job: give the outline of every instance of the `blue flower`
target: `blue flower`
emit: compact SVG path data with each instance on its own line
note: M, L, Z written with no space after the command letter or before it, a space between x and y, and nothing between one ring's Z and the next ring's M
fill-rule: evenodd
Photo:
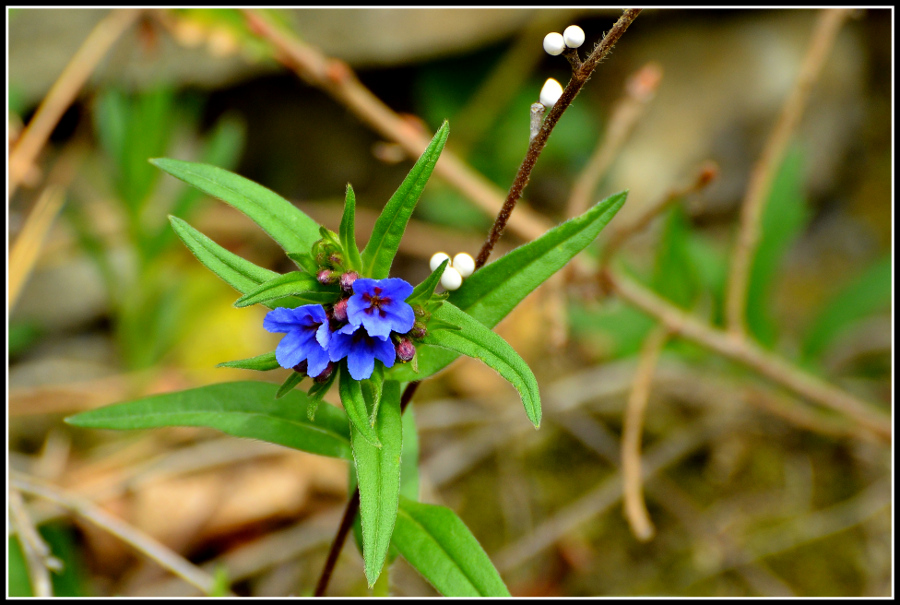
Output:
M348 299L347 314L350 324L355 327L362 325L369 336L387 339L392 331L405 334L413 327L415 316L412 307L404 301L412 294L413 288L410 284L399 278L390 278L379 280L367 278L358 278L352 284L354 294Z
M383 362L386 368L392 367L395 361L396 354L395 347L390 338L373 337L363 328L349 324L332 333L328 349L331 361L337 361L346 357L349 371L352 378L356 380L369 379L374 369L374 362L376 358Z
M286 333L276 348L276 359L283 368L293 368L303 361L308 361L307 374L311 377L316 377L324 371L330 361L327 349L331 335L326 314L323 307L318 304L311 304L292 309L281 307L274 309L267 314L264 320L264 327L267 331L275 333Z

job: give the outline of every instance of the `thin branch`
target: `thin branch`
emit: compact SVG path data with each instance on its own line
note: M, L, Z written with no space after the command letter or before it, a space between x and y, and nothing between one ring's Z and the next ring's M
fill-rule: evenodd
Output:
M669 334L665 328L657 327L646 339L641 351L639 363L635 375L632 389L625 410L621 452L623 483L623 501L625 514L633 533L641 541L648 541L653 537L655 530L646 508L643 496L641 464L641 437L644 416L648 402L654 373L659 356Z
M569 198L567 214L569 218L582 214L589 206L593 192L635 127L638 121L644 114L658 87L662 77L661 66L652 62L645 65L628 79L623 97L618 100L609 117L607 130L579 175L573 187Z
M347 108L365 124L381 135L401 146L411 158L418 158L430 143L430 136L417 123L402 117L387 106L361 83L346 63L323 55L319 51L275 27L254 10L244 10L244 15L252 31L269 42L276 51L276 58L306 82L321 89ZM488 215L494 216L501 207L504 193L484 176L472 169L449 149L444 149L435 168L435 173L444 179ZM523 208L510 223L510 228L523 238L530 240L538 237L553 226L548 220L532 210Z
M733 255L726 296L726 318L729 331L734 334L742 334L746 332L745 319L750 269L760 236L760 222L775 174L782 162L788 144L800 120L812 88L819 75L840 28L851 9L823 10L816 25L812 41L803 62L795 84L782 109L781 114L751 175L741 210L741 223Z
M718 175L718 167L714 162L708 161L700 165L692 182L685 187L671 190L661 199L656 203L645 208L642 214L624 225L620 225L613 231L604 247L600 265L605 267L614 253L632 236L647 227L654 218L666 210L672 205L687 196L698 192L711 183Z
M590 78L593 71L602 59L607 56L615 44L640 13L642 9L626 9L623 14L583 63L576 69L559 99L553 106L546 118L538 134L531 141L526 155L521 164L504 203L493 224L488 237L476 259L476 268L482 267L505 229L506 225L530 178L530 174L548 139L550 134L563 113Z
M617 272L605 270L600 278L621 297L646 313L659 320L674 333L686 338L750 368L808 400L813 401L847 416L882 440L887 441L891 440L892 424L890 417L876 407L797 368L777 355L765 350L749 339L737 337L715 328L669 303L645 287Z
M24 552L30 580L34 595L38 597L52 597L52 582L50 576L50 568L60 570L62 566L60 561L52 556L50 549L40 535L31 520L26 510L25 503L19 490L13 487L9 491L9 504L10 520Z
M37 202L29 215L10 252L9 260L8 309L12 311L24 285L33 269L45 237L65 201L65 193L62 187L50 184L41 194Z
M57 123L83 86L100 61L119 38L132 24L143 11L136 9L114 9L101 21L96 25L49 91L10 154L8 168L8 197L12 196L33 164Z
M160 542L130 525L112 516L90 501L18 472L10 471L10 484L21 491L49 500L73 512L122 540L208 595L214 587L214 578Z

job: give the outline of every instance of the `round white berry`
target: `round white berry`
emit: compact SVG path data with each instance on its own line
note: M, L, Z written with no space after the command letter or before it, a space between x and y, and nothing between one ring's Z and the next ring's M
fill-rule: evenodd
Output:
M453 268L457 270L464 279L469 276L475 271L475 262L471 255L464 252L461 252L454 256L452 263Z
M585 42L585 33L578 25L571 25L564 30L563 37L565 45L571 48L578 48Z
M447 266L441 278L441 284L445 289L450 291L458 289L461 286L463 279L459 272L455 268Z
M562 53L565 48L565 43L562 35L556 32L550 32L544 38L543 43L543 47L546 52L551 55L558 55Z
M449 255L443 252L437 252L431 257L429 265L432 272L436 270L444 260L450 259Z
M563 89L559 82L552 78L549 78L545 83L540 93L540 103L549 108L553 106L559 99L562 94Z

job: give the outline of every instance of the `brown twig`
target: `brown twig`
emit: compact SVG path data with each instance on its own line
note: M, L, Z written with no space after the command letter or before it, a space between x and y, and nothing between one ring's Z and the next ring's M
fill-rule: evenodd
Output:
M33 269L45 237L65 201L65 194L63 188L56 185L49 185L41 194L37 202L29 215L10 252L9 260L8 305L9 310L13 309L24 285Z
M594 70L601 60L607 56L615 44L640 13L642 9L627 9L579 68L573 71L573 75L563 92L546 117L539 133L531 141L525 157L521 164L504 203L497 216L488 237L476 259L476 268L482 267L487 261L493 248L505 229L508 221L528 182L534 166L559 118L590 78Z
M655 530L646 508L643 496L641 464L641 437L644 416L649 398L654 373L659 356L669 335L668 330L663 327L657 327L646 339L642 348L639 362L634 378L632 389L626 405L621 446L622 473L623 479L623 502L625 514L633 533L641 541L648 541L653 537Z
M96 505L84 498L70 494L52 485L15 471L10 471L10 485L22 491L53 502L69 510L119 538L208 595L214 587L214 578L200 569L152 537L110 515Z
M117 40L131 25L142 12L137 9L114 9L101 21L94 28L53 85L10 153L8 168L8 195L10 199L30 169L60 118L71 104L99 62Z
M329 94L346 107L364 123L382 136L398 144L412 158L418 158L430 143L430 136L415 123L398 115L360 83L351 69L341 61L326 57L314 48L279 30L254 11L244 9L244 14L252 31L269 42L276 51L276 57L303 80ZM435 173L448 182L489 216L495 215L501 207L504 193L481 174L470 168L449 149L444 149L435 168ZM537 238L553 226L548 220L531 210L523 207L510 224L510 228L526 240Z
M851 9L823 10L816 25L812 41L805 57L793 88L782 109L781 114L751 175L741 210L741 223L733 255L726 296L726 321L729 331L734 334L746 333L745 318L750 269L760 235L760 222L775 174L782 162L788 144L800 120L811 90L819 75L840 28Z
M673 204L691 194L698 192L711 183L718 176L718 167L714 162L708 161L700 165L692 183L685 187L670 190L667 195L654 204L644 209L643 213L628 223L619 226L610 236L604 248L600 264L605 267L614 253L632 236L647 227L652 220L667 209Z
M795 367L780 357L766 350L747 338L737 338L727 332L715 328L664 300L648 289L629 278L612 270L604 270L600 278L616 293L639 309L662 322L670 331L744 365L806 399L820 404L847 416L882 440L887 441L891 440L891 419L876 407Z
M638 121L644 114L658 87L662 77L661 67L656 63L648 63L627 80L625 94L616 104L610 115L607 130L579 175L572 189L568 203L567 217L571 218L583 213L588 208L593 192L633 130Z

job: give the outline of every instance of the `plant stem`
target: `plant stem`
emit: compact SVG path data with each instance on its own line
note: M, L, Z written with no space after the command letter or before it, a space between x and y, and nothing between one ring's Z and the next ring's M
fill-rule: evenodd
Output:
M549 112L539 132L531 141L525 157L520 166L504 203L493 224L488 237L476 259L476 270L485 264L506 226L512 212L520 198L536 162L548 140L549 136L562 114L589 79L599 62L608 55L614 45L640 13L642 9L627 9L584 62L576 69L559 99Z
M741 210L741 223L733 256L727 289L725 310L729 333L742 334L746 331L745 320L750 271L760 234L762 216L774 176L782 161L788 144L800 120L811 90L833 45L840 27L849 14L849 9L823 10L816 25L812 41L805 57L793 88L771 133L761 156L752 172Z

